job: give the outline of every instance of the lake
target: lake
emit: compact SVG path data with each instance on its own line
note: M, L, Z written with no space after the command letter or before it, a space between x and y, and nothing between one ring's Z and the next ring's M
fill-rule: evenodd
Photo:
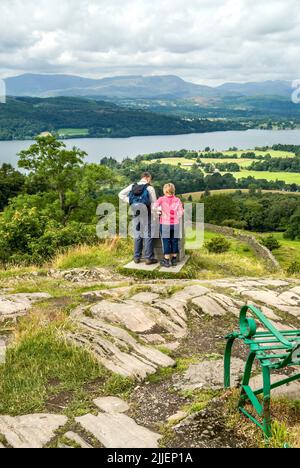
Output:
M120 161L127 157L134 157L140 154L145 154L160 151L168 151L185 149L194 150L202 150L208 146L218 151L225 150L234 146L240 149L252 149L257 146L270 146L276 144L291 144L300 145L300 129L295 130L284 130L280 131L262 130L234 131L182 135L160 136L130 137L132 138L99 138L91 139L83 138L79 139L65 140L66 145L70 148L74 145L87 152L89 162L99 162L101 158L105 156L112 157ZM0 141L0 164L8 162L16 166L17 160L17 153L23 149L27 148L33 142L29 141Z

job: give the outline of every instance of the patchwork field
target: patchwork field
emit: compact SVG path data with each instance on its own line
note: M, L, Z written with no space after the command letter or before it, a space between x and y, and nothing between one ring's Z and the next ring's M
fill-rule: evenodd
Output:
M182 195L186 200L190 197L196 202L200 200L201 198L205 193L204 191L200 191L198 192L186 193ZM220 190L214 190L210 191L211 196L212 195L222 195L227 194L225 195L236 193L237 189L222 189ZM262 193L276 193L290 195L295 195L300 196L300 192L285 192L273 190L262 190ZM248 189L238 189L239 192L246 193L250 192L249 191Z
M58 133L60 137L74 137L83 136L87 136L89 135L89 131L88 129L70 128L65 128L67 129L62 129L58 130Z
M284 158L284 157L288 158L296 156L295 155L295 153L286 151L279 151L270 149L267 151L259 151L251 149L247 150L229 151L223 151L223 155L228 155L229 157L233 155L238 155L238 157L240 157L244 154L250 152L255 153L258 157L258 155L265 156L270 153L271 157L279 157Z
M235 173L231 174L238 180L243 178L252 177L256 179L264 179L270 181L283 181L289 184L295 183L296 184L300 184L300 173L279 172L259 171L252 171L245 170Z

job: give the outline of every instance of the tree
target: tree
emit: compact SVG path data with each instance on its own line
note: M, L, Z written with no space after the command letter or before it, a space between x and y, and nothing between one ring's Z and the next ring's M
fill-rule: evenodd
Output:
M71 150L67 150L65 144L59 141L53 136L47 136L45 137L38 137L35 144L31 145L30 148L19 153L19 167L28 170L30 174L42 180L47 180L50 188L57 193L62 213L62 221L64 225L67 221L71 212L75 209L76 205L72 202L67 202L67 192L72 190L77 181L80 176L80 173L86 153L80 150L75 147Z
M3 164L0 169L0 210L3 210L8 203L9 199L10 199L18 195L22 190L24 186L25 180L25 176L19 172L14 169L12 165L8 164Z

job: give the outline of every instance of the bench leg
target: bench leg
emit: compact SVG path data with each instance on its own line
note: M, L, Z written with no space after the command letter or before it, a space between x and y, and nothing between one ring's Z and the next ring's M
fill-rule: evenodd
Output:
M253 366L256 355L256 354L257 353L253 352L249 354L245 367L243 379L242 384L242 389L239 403L239 407L244 406L246 401L243 397L245 396L245 392L243 388L244 386L248 386L250 381Z
M232 338L228 339L225 351L224 362L224 388L228 390L231 386L231 361L232 349L235 339L236 338Z
M269 367L264 366L262 367L263 375L263 394L264 396L263 401L264 429L265 434L267 438L271 437L272 433L271 426L270 400L271 400L271 380L270 371Z

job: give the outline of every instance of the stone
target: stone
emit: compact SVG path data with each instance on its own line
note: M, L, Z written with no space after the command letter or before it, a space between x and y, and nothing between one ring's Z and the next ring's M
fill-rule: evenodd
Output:
M200 309L206 315L208 315L212 317L218 316L222 316L226 314L226 310L221 307L218 302L215 301L212 297L206 296L200 296L202 297L197 297L192 300L192 304L195 308L195 306Z
M146 304L152 304L155 300L159 299L159 294L148 292L142 292L144 293L139 293L131 297L131 301L140 302Z
M170 424L178 423L179 422L186 418L188 415L188 413L184 411L178 411L177 413L169 417L167 420Z
M180 381L175 383L175 387L184 390L210 389L215 390L224 389L224 364L223 360L213 360L211 361L204 361L197 364L192 364L182 377ZM232 387L238 384L243 373L245 363L241 359L233 358L232 361L231 373Z
M279 398L282 397L287 398L293 400L300 400L300 384L299 380L285 385L275 389L271 389L271 396ZM263 378L261 374L252 378L250 382L251 387L255 390L263 387ZM275 374L271 376L271 383L275 383L288 377L285 375L281 375Z
M202 296L211 292L211 290L205 287L198 284L194 284L186 287L181 291L176 293L171 298L175 301L182 301L186 302L192 298Z
M121 303L105 301L105 300L100 303L92 307L91 311L93 315L109 322L121 325L134 332L143 333L149 331L155 327L156 323L150 309L149 309L144 305L138 305L133 303L119 302Z
M292 306L300 306L300 296L295 293L296 292L291 291L287 291L279 295L278 299L284 303L285 304Z
M67 423L67 418L63 416L51 414L35 414L17 417L0 416L0 434L4 436L9 445L15 448L43 448L55 435L55 431L56 431Z
M241 308L244 304L244 303L240 301L234 300L230 297L223 294L220 294L214 293L209 295L209 298L210 297L219 303L221 307L225 309L225 311L231 313L236 316L239 317Z
M103 299L118 299L129 292L131 289L131 287L123 287L119 288L116 288L90 291L82 294L82 298L83 297L90 300Z
M125 269L127 269L141 271L150 271L150 272L154 271L159 268L159 263L151 265L147 265L144 263L137 264L133 261L124 266Z
M94 399L94 403L98 408L106 413L113 414L124 413L128 411L130 409L128 404L123 400L119 398L115 397L102 397L104 398L99 398L95 400Z
M65 436L68 439L73 442L74 442L83 449L92 449L93 447L89 444L81 437L77 434L73 432L69 431L71 432L66 433Z
M280 309L282 305L288 305L281 299L279 299L279 297L274 291L258 290L247 290L243 292L243 296L245 296L252 300L256 303L259 302Z
M100 413L97 417L91 414L81 417L76 418L76 422L80 424L84 429L92 434L106 448L122 449L145 448L158 448L158 442L161 437L161 435L139 425L131 418L124 414L112 414Z
M271 309L265 306L261 307L261 310L267 318L276 322L281 321L282 321L281 317L280 317L274 313Z
M161 335L155 334L149 334L147 335L140 335L140 338L145 342L151 344L157 345L161 345L166 343L166 341Z
M155 373L158 366L167 367L175 365L175 361L168 356L156 349L142 345L132 336L125 330L119 327L111 325L98 319L82 316L79 318L77 315L77 320L83 329L80 333L70 335L69 338L73 340L77 345L82 346L93 352L95 356L105 367L113 372L118 373L126 377L136 377L143 380L147 375ZM106 336L110 337L109 341Z
M0 296L0 319L23 315L31 308L32 303L36 302L40 300L52 298L49 294L43 293L34 293L32 294L18 294L6 296Z
M0 339L0 365L5 363L6 357L6 349L7 349L5 341Z

